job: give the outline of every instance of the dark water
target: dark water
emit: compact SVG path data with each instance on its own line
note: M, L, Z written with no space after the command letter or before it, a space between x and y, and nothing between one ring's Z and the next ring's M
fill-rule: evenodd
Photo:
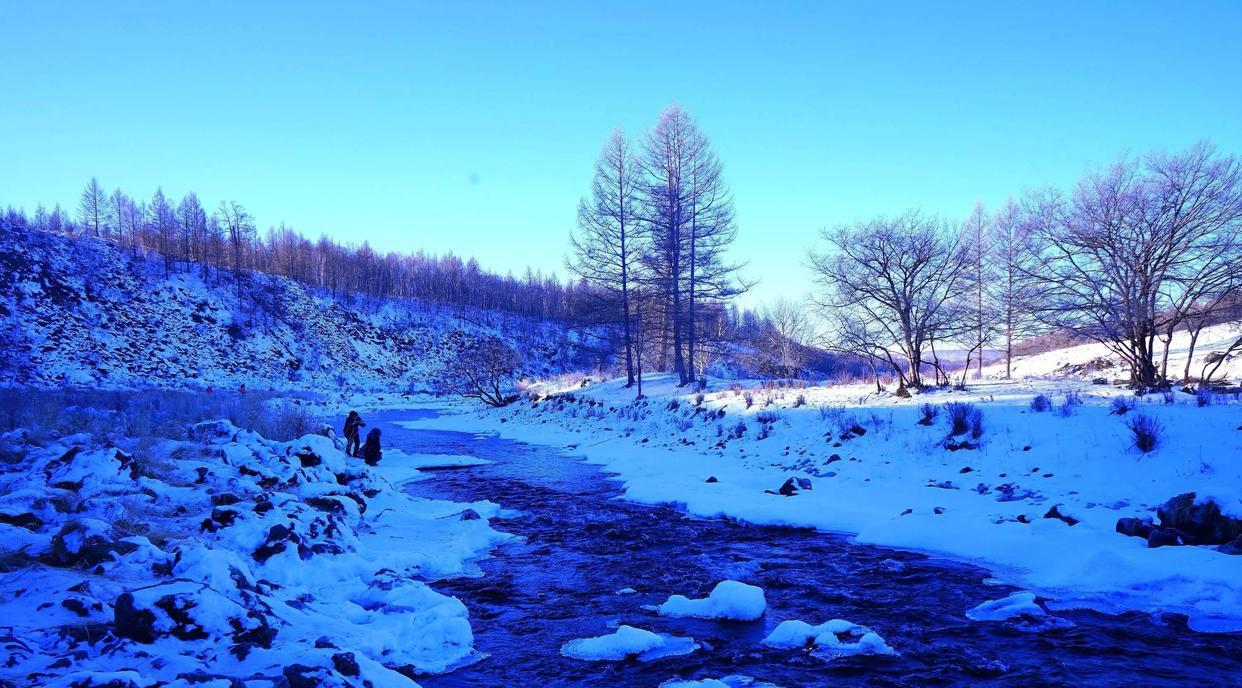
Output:
M523 515L493 521L494 527L523 536L525 543L506 546L481 564L484 577L435 581L434 588L461 599L469 609L478 649L489 657L445 675L419 678L427 688L470 686L654 686L673 678L715 678L740 673L787 688L803 686L1242 686L1242 634L1208 635L1189 631L1180 618L1136 614L1109 616L1088 612L1057 613L1073 626L1035 631L1007 622L969 622L963 612L984 601L1005 596L1014 589L986 584L986 571L911 553L850 543L845 537L799 529L749 525L722 519L690 519L674 508L634 505L617 500L618 486L598 469L544 447L464 433L405 429L391 423L428 413L405 411L371 415L384 427L385 443L409 451L474 455L496 462L492 465L443 471L411 488L416 494L465 501L488 499ZM861 656L825 660L805 652L767 649L759 643L780 620L800 619L813 624L840 617L875 629L901 657ZM691 654L648 662L585 662L560 656L560 645L572 639L607 634L617 622L697 640L707 646ZM769 605L765 618L751 623L669 619L642 608L675 593L701 598L720 580L732 578L763 587ZM615 594L628 586L638 594Z

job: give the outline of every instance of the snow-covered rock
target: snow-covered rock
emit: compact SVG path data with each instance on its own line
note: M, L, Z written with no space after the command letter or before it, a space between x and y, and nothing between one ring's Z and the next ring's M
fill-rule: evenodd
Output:
M627 625L621 625L611 634L569 641L562 646L561 652L564 656L587 661L618 661L633 658L645 661L661 657L683 654L688 654L696 649L697 645L692 639L660 634Z
M1022 616L1031 617L1041 617L1046 615L1046 611L1036 603L1036 597L1034 593L1026 592L1016 592L1000 599L987 601L967 611L966 616L972 620L981 621L1000 621Z
M887 644L881 636L868 628L842 619L834 619L815 626L799 620L782 621L763 641L764 645L780 649L790 649L809 648L818 653L830 656L851 655L897 655L896 651Z
M706 599L690 599L681 595L673 595L657 609L661 615L673 617L687 617L743 621L752 621L762 616L766 608L766 602L763 590L755 586L728 579L717 584Z

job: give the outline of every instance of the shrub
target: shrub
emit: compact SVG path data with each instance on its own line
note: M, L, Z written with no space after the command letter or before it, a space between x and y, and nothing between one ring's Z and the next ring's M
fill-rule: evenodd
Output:
M704 402L706 396L702 393L697 393L694 399L694 405L697 407L701 406Z
M762 424L767 424L774 423L781 419L781 415L775 411L769 411L765 410L756 415L756 420Z
M977 407L973 407L968 415L968 420L970 428L970 435L972 439L978 440L982 435L984 430L983 415L982 409Z
M1132 416L1127 424L1134 437L1134 445L1141 453L1148 453L1154 450L1159 444L1164 428L1158 419L1152 416L1140 413Z
M919 408L921 416L916 424L927 426L932 426L939 412L939 407L929 403L924 403Z
M973 404L968 404L964 401L952 401L944 405L944 409L949 415L949 436L964 435L977 422L981 433L984 425L984 418L981 411Z
M1195 402L1197 407L1206 407L1212 405L1216 400L1216 394L1211 390L1203 386L1201 386L1196 389L1195 396Z
M740 438L744 436L747 430L746 424L744 420L739 420L738 424L734 427L730 437L736 438Z
M1110 404L1110 414L1115 415L1124 415L1135 409L1135 400L1131 397L1124 397L1120 396L1113 398Z
M800 393L795 399L794 408L805 406L807 402L805 395Z
M1167 389L1162 391L1162 395L1163 403L1167 405L1172 405L1176 403L1176 396L1172 389Z
M1052 405L1051 399L1045 394L1038 394L1033 399L1030 405L1032 411L1040 413L1049 411L1051 409Z
M1078 406L1083 403L1079 391L1070 391L1066 393L1064 405L1069 407Z
M742 394L745 405L748 409L752 407L754 403L754 395L749 391L747 391Z

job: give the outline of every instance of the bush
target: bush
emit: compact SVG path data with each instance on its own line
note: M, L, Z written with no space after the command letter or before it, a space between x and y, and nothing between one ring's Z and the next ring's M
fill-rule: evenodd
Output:
M1135 409L1135 400L1131 397L1124 397L1120 396L1113 398L1110 404L1110 414L1115 415L1124 415Z
M756 420L762 424L767 424L774 423L781 419L781 415L775 411L769 411L765 410L756 415Z
M511 386L516 380L521 362L519 354L501 339L491 335L477 335L461 329L454 329L446 333L440 345L446 355L440 366L434 373L434 386L437 392L458 394L468 398L476 398L491 406L498 407L507 405L518 399L519 395L512 393Z
M1162 391L1162 395L1163 403L1167 405L1172 405L1176 403L1176 396L1172 389L1167 389Z
M1041 413L1049 411L1052 406L1052 401L1046 394L1038 394L1033 399L1030 405L1031 410L1035 412Z
M968 419L970 427L970 435L972 439L978 440L982 435L984 430L983 415L982 409L974 407L969 414Z
M982 412L972 404L963 402L950 402L944 405L950 421L950 436L962 435L971 430L976 423L982 433Z
M794 408L805 406L807 402L805 395L800 393L795 399Z
M705 399L705 395L703 393L699 393L695 395L694 402L695 407L699 407L704 403Z
M916 424L927 426L932 426L939 413L939 407L929 403L924 403L919 408L921 416Z
M1152 416L1144 414L1136 414L1127 422L1127 426L1131 431L1134 437L1134 446L1144 453L1148 453L1152 451L1159 445L1161 436L1164 431L1164 427L1159 420Z
M748 409L752 407L754 403L754 395L749 391L747 391L742 394L745 405Z
M1203 386L1196 388L1195 397L1196 406L1201 407L1206 407L1215 403L1217 396L1213 391Z

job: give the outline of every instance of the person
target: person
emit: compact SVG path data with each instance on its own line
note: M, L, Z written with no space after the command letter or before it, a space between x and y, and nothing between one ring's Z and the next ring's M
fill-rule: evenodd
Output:
M343 430L343 434L346 439L346 446L345 451L348 456L357 456L360 446L360 428L366 425L359 415L356 411L350 411L345 422Z
M381 434L379 428L374 428L368 433L365 444L361 447L361 457L368 466L377 466L382 457L380 445L380 438Z

